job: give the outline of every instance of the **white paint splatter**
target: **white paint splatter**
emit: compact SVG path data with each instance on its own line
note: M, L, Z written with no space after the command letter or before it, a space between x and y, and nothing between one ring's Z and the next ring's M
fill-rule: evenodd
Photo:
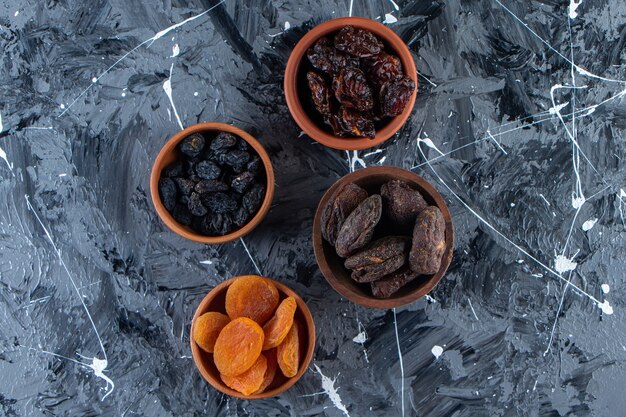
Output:
M205 261L200 261L201 264L211 265L214 263L210 260L203 260Z
M0 113L0 131L1 133L4 129L2 120L2 116Z
M171 84L173 68L174 64L172 62L170 70L170 77L164 82L163 87L164 90L169 99L176 118L181 130L185 128L184 127L181 120L179 116L173 100L173 95L172 86Z
M194 96L196 97L200 94L198 92L194 92Z
M350 17L352 16L353 8L353 1L355 0L350 0L349 9L349 13L348 13Z
M362 331L356 335L352 340L356 343L361 344L365 343L367 340L367 336L365 332L366 331Z
M349 414L340 397L337 391L338 387L336 389L334 385L336 379L331 379L323 374L317 364L313 364L318 374L320 375L322 384L322 389L330 399L335 407L339 410L344 413L345 416L349 417Z
M347 159L349 166L350 172L354 172L356 168L356 162L364 168L368 167L367 166L364 160L359 157L358 155L358 151L354 150L351 156L350 151L346 150L347 158Z
M402 416L404 417L405 413L404 402L404 380L405 376L404 374L403 359L400 344L397 323L396 309L394 307L393 309L394 323L394 327L397 347L401 374L401 406Z
M244 238L240 238L240 240L246 252L259 276L262 276L262 272L261 271L251 254L251 253L248 248L243 239Z
M608 300L604 300L604 302L603 303L599 303L598 305L604 313L608 315L612 315L614 311Z
M20 12L19 11L19 10L15 12L14 15L16 18L18 16Z
M601 289L604 294L608 294L610 291L610 286L607 284L602 284L601 287Z
M284 26L284 31L286 31L290 29L291 27L291 25L289 21L285 21Z
M434 345L432 349L431 348L431 352L435 357L437 359L440 357L443 352L444 351L442 347L438 345Z
M400 9L398 5L394 0L390 0L391 5L392 4L396 11L399 11Z
M496 139L488 129L487 132L486 132L500 150L506 155L508 155L508 154L504 148L502 146Z
M13 169L13 164L8 161L7 156L5 152L1 147L0 150L0 158L4 160L13 176L15 176Z
M569 12L569 17L570 19L574 19L578 16L577 9L583 1L583 0L578 1L574 0L570 0L570 3L568 8Z
M554 263L554 269L560 274L574 270L578 264L571 259L567 258L562 253L556 256Z
M385 18L383 21L383 23L387 24L391 24L397 22L398 20L397 18L390 13L386 13L388 14L385 14Z
M126 97L126 93L124 92L122 92L121 96L124 97Z
M66 173L62 173L58 175L60 176L58 177L64 177L68 175Z
M66 108L65 104L61 103L60 106L61 109L65 109Z
M584 222L582 226L582 230L584 231L588 231L592 229L595 225L598 220L597 218L593 218Z
M540 193L539 195L544 201L549 207L550 205L550 204L544 195Z
M97 77L93 77L91 81L93 82L91 83L95 83L99 80L98 79Z
M174 44L172 48L172 55L170 57L172 58L177 57L180 53L180 49L178 44Z
M427 77L421 73L417 70L416 69L416 73L423 78L430 84L434 87L437 87L437 84L432 81Z
M421 139L419 138L417 139L418 145L419 148L419 144L422 143L426 144L429 148L433 149L438 152L441 156L444 156L444 153L436 147L430 138L425 138Z
M564 103L556 105L550 108L549 111L550 114L557 114L564 108L568 105L569 105L569 101Z
M477 321L480 321L473 306L470 298L468 296L468 302L471 310L473 314Z

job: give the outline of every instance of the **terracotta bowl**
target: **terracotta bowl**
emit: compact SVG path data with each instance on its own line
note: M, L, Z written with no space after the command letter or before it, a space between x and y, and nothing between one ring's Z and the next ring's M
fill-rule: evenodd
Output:
M227 395L244 399L261 399L273 397L287 390L299 380L306 371L313 357L316 339L314 322L310 311L302 298L287 286L274 280L267 278L277 287L281 300L289 296L294 298L298 304L295 316L304 327L305 342L301 350L301 356L302 360L297 374L291 378L286 378L277 370L277 377L264 393L249 395L242 394L230 388L223 383L213 361L213 355L202 350L190 336L191 349L194 362L204 379L214 388ZM191 330L191 336L194 332L194 326L197 318L204 313L211 311L225 312L225 298L228 287L239 277L235 277L219 284L208 293L200 303L194 315Z
M403 169L392 167L370 167L349 174L341 178L325 193L320 202L314 219L312 240L316 260L321 271L331 286L340 294L351 301L366 307L375 308L390 308L402 306L413 302L430 292L434 288L444 275L452 259L454 246L454 231L450 213L444 200L431 184L415 173ZM429 204L437 206L442 212L445 222L445 232L446 248L444 252L440 269L435 275L419 277L401 288L389 298L381 299L372 296L369 286L356 283L350 276L350 271L343 266L344 259L337 255L333 246L323 239L321 232L321 215L324 207L336 189L346 183L352 182L367 190L369 194L378 193L383 184L393 179L403 180L420 192Z
M212 122L192 125L177 133L167 141L160 151L153 165L150 180L150 188L152 200L157 213L166 226L174 232L183 237L196 242L208 244L220 244L235 240L249 233L258 225L268 212L274 195L274 172L268 155L259 141L241 129L225 123ZM158 183L163 169L179 158L178 143L188 136L195 133L218 133L221 132L228 132L245 140L259 156L262 161L266 178L266 193L260 209L246 225L226 235L220 236L207 236L199 233L188 227L181 224L176 221L162 203L158 190Z
M301 129L310 137L328 147L344 150L358 150L365 149L379 145L394 135L407 120L413 108L416 98L418 81L415 64L407 46L396 33L382 24L373 20L359 17L345 17L331 20L314 27L297 43L290 56L285 70L284 87L287 104L292 116ZM375 34L385 45L387 51L392 51L401 61L405 74L414 80L416 88L402 114L392 118L384 127L377 129L375 138L344 138L335 136L326 129L324 124L313 119L310 114L315 113L315 109L304 103L305 94L309 94L306 84L302 81L304 76L300 70L304 68L303 61L307 59L306 52L320 37L338 32L345 25L350 25L368 30Z

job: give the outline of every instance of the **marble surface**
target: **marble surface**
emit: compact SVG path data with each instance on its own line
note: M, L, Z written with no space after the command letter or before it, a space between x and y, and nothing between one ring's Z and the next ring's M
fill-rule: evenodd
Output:
M345 0L341 1L197 0L129 1L117 0L0 0L0 376L0 416L82 415L149 416L622 416L626 407L626 297L625 272L626 158L626 5L623 0ZM334 181L351 170L379 164L405 167L429 179L448 200L456 228L456 250L449 272L428 298L396 310L369 310L351 304L331 290L316 266L310 241L312 218L319 198ZM358 152L327 150L301 134L286 108L282 88L284 65L295 42L316 23L346 15L369 17L387 23L411 48L421 79L414 113L399 134L379 148ZM228 398L207 386L193 366L189 345L190 320L200 299L219 281L256 271L289 284L307 300L318 327L318 342L311 368L293 388L275 399L251 402ZM264 223L244 240L221 246L201 246L174 235L159 221L150 202L148 181L151 164L164 141L181 128L201 121L225 121L243 128L264 142L274 162L277 189L274 204Z

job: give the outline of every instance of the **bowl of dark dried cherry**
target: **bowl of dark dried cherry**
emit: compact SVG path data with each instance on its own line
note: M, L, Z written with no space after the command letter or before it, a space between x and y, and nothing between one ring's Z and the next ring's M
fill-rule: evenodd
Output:
M317 263L324 277L338 293L355 303L372 308L391 308L409 304L429 293L443 277L452 259L454 246L454 233L451 215L443 198L431 184L413 172L395 167L369 167L346 175L329 188L320 201L313 223L313 247Z
M260 142L244 131L228 124L212 122L193 125L177 133L163 146L154 163L151 174L150 185L152 200L159 217L174 232L188 239L204 244L222 244L246 235L259 224L269 209L274 193L274 173L269 157Z
M307 135L326 146L344 150L359 150L379 145L394 135L408 119L415 102L418 82L415 65L408 46L392 30L380 23L369 19L357 17L336 18L319 25L310 31L297 43L290 56L285 71L284 86L287 105L295 121Z

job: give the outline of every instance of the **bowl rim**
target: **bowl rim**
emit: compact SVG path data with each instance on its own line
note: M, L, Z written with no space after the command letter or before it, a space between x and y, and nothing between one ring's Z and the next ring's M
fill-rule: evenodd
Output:
M273 283L282 294L293 297L296 301L298 308L304 317L309 342L305 354L298 371L295 376L288 378L286 382L279 386L267 391L257 394L245 395L228 387L222 382L209 373L205 367L201 366L200 356L204 353L196 343L193 338L195 324L198 317L206 312L209 305L221 291L226 290L236 279L250 275L241 275L229 279L220 283L208 292L197 307L192 320L190 332L190 342L193 360L196 367L202 376L212 387L225 394L234 397L251 400L258 399L264 399L273 397L285 391L295 384L304 374L307 370L314 354L316 339L316 332L314 320L309 308L302 298L288 286L271 278L261 277Z
M409 48L395 32L381 23L371 19L360 17L342 17L329 20L314 27L303 36L293 49L289 57L285 71L284 84L285 98L290 112L297 125L310 137L323 145L340 150L363 150L379 145L387 140L400 130L407 120L413 110L416 99L418 87L418 79L415 64ZM309 47L322 36L335 31L346 25L350 25L370 30L396 52L402 63L405 74L413 79L416 87L404 111L399 115L391 119L381 130L377 130L374 138L342 138L331 134L322 129L309 117L302 104L298 92L298 75L301 63Z
M189 240L206 244L220 244L230 242L246 235L255 229L268 212L273 199L275 178L273 168L269 156L261 143L255 138L242 129L226 123L218 122L206 122L192 125L174 134L161 148L153 164L150 179L150 191L153 204L161 221L173 232ZM178 223L164 206L161 200L158 190L158 183L161 176L161 172L165 167L163 161L175 148L178 143L193 133L226 132L231 133L243 139L257 152L263 164L266 177L266 187L265 196L261 206L255 215L243 227L223 236L207 236L194 232L189 228Z
M323 275L327 281L339 294L353 302L366 307L383 309L399 307L412 303L430 292L439 282L446 272L452 260L454 249L454 229L450 212L444 199L430 183L416 173L400 168L387 166L366 168L347 174L340 178L328 189L320 200L314 219L312 233L312 242L316 261ZM335 275L324 253L325 242L321 234L321 214L325 205L339 186L349 182L357 182L364 178L376 175L386 175L415 184L424 189L435 202L436 206L441 210L446 226L446 249L442 257L442 262L439 271L428 279L424 284L414 291L400 297L381 299L355 291Z

